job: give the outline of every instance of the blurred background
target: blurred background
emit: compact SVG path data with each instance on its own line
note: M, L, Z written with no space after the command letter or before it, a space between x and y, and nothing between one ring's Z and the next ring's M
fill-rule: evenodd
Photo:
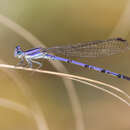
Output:
M34 73L18 70L0 69L0 130L130 130L130 110L128 106L112 96L88 85L50 75L44 74ZM29 49L33 47L38 47L43 45L49 47L60 45L74 44L79 42L99 40L103 40L112 37L121 37L130 41L129 33L130 27L130 1L128 0L75 0L22 0L21 1L15 0L0 0L0 63L4 63L12 65L16 65L19 60L14 58L14 48L18 45L25 49ZM122 89L130 95L130 82L103 74L85 69L75 65L62 63L55 61L51 62L46 60L41 60L43 66L41 69L52 71L62 72L86 77L108 83ZM128 50L127 52L120 54L107 57L93 58L72 58L75 60L105 68L112 71L130 76L130 53Z

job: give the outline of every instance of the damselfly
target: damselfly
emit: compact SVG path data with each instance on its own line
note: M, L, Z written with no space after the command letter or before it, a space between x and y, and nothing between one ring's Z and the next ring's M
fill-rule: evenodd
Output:
M92 57L107 56L120 53L121 52L123 52L128 49L128 45L127 41L121 38L115 38L111 39L105 40L100 40L87 42L70 45L62 46L57 46L50 48L44 48L38 47L40 48L35 48L28 50L25 51L21 49L22 48L18 45L15 49L14 56L20 59L21 59L19 63L21 66L23 63L25 59L26 61L29 65L31 68L33 63L38 64L40 68L42 65L43 64L35 60L38 59L42 59L40 58L47 59L63 61L69 63L75 64L80 66L94 70L107 74L115 76L122 79L130 80L130 77L128 77L124 75L118 73L112 72L108 70L91 65L86 64L72 60L65 58L60 57L50 54L51 53L62 54L68 57L74 56L79 57Z

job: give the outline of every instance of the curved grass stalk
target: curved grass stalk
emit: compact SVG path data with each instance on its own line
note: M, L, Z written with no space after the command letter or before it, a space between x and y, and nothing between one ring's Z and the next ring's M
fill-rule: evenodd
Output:
M90 79L87 78L87 80L93 83L99 84L107 87L117 91L118 92L119 92L125 96L126 98L130 99L130 96L124 91L112 85L102 82ZM82 76L82 78L83 78L83 77Z
M31 94L28 86L30 85L26 85L28 84L24 82L24 79L23 81L15 71L11 71L11 73L9 70L3 69L13 80L18 86L23 93L26 98L27 98L29 103L31 107L31 111L30 109L33 118L35 121L38 128L38 130L49 130L47 123L43 114L41 111L41 108L40 108L32 94ZM1 59L0 61L3 63L3 62ZM15 78L16 77L18 78Z
M26 116L30 117L28 118L36 117L34 118L38 124L38 126L39 130L44 130L46 130L49 128L45 127L44 128L44 129L43 128L43 122L40 118L39 120L39 114L38 114L32 110L31 110L24 106L19 104L12 101L6 100L8 99L0 98L0 106L10 109L14 110L23 114ZM41 112L40 114L42 114ZM39 112L39 109L38 110Z
M8 100L3 98L0 98L0 106L10 109L14 110L23 114L26 116L29 116L27 117L32 118L32 114L31 110L30 110L26 107L20 104L16 103L13 101Z
M60 76L68 78L72 78L76 80L77 78L77 81L81 80L86 80L81 82L84 83L85 83L85 81L93 82L92 81L94 82L92 83L97 83L97 81L93 80L83 77L72 75L63 73L48 71L42 70L29 68L14 66L15 65L0 64L0 67L5 68L15 69L19 70L23 70L36 72L49 74L53 75ZM110 91L103 88L100 88L100 90L104 90L103 91L108 93L116 97L121 100L123 101L121 102L125 102L128 106L130 104L126 102L128 101L126 101L122 98L115 94L111 92ZM96 87L96 85L90 83L86 83L94 87L98 88L100 87ZM121 92L123 95L125 93L125 96L129 94L126 94L125 92L121 90L117 92ZM98 81L98 83L102 84L103 83ZM113 85L112 88L115 88ZM127 97L129 97L128 95Z
M100 87L94 84L90 83L86 81L78 80L80 79L70 78L69 76L69 80L70 79L77 81L81 83L86 84L93 87L103 91L115 97L129 106L130 106L130 103L125 100L121 97L114 93L106 89Z
M130 14L129 16L130 12L130 1L129 0L126 2L126 6L125 9L120 17L120 20L119 18L118 22L113 30L111 35L109 36L112 37L117 37L118 36L119 37L120 36L125 38L128 34L130 29L130 21L129 23L130 19Z
M6 68L10 68L15 69L24 70L36 72L49 74L65 77L69 77L78 79L87 81L98 84L103 85L107 87L111 88L121 93L128 98L130 98L130 97L127 93L120 89L115 87L115 86L110 85L99 81L94 80L84 77L74 75L68 74L57 72L43 70L30 68L22 67L11 65L4 64L0 64L0 67Z
M73 113L75 118L75 122L76 128L78 130L85 130L85 125L82 112L80 102L76 93L76 91L72 82L72 81L65 78L62 79L64 83L67 90L68 95L70 99L71 104ZM10 29L15 32L21 36L29 42L30 42L30 44L36 47L38 46L45 47L42 43L41 41L40 41L27 30L21 26L17 24L13 21L6 17L0 14L0 23L4 24L6 26ZM56 69L60 72L66 72L67 74L67 69L58 61L56 62L50 61Z

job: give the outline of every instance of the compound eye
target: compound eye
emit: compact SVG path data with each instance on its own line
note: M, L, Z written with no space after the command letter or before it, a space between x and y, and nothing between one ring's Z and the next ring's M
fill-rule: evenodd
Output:
M17 51L18 56L19 55L23 53L21 51Z

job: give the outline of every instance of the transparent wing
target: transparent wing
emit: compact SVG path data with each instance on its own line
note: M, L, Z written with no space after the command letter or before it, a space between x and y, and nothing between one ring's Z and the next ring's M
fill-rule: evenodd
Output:
M128 44L127 41L121 38L116 38L112 39L104 40L93 41L81 43L76 44L72 45L62 46L56 46L51 48L45 49L44 50L45 52L50 53L57 53L62 54L67 56L71 56L86 57L93 57L104 56L108 56L113 54L117 54L124 51L128 48Z

